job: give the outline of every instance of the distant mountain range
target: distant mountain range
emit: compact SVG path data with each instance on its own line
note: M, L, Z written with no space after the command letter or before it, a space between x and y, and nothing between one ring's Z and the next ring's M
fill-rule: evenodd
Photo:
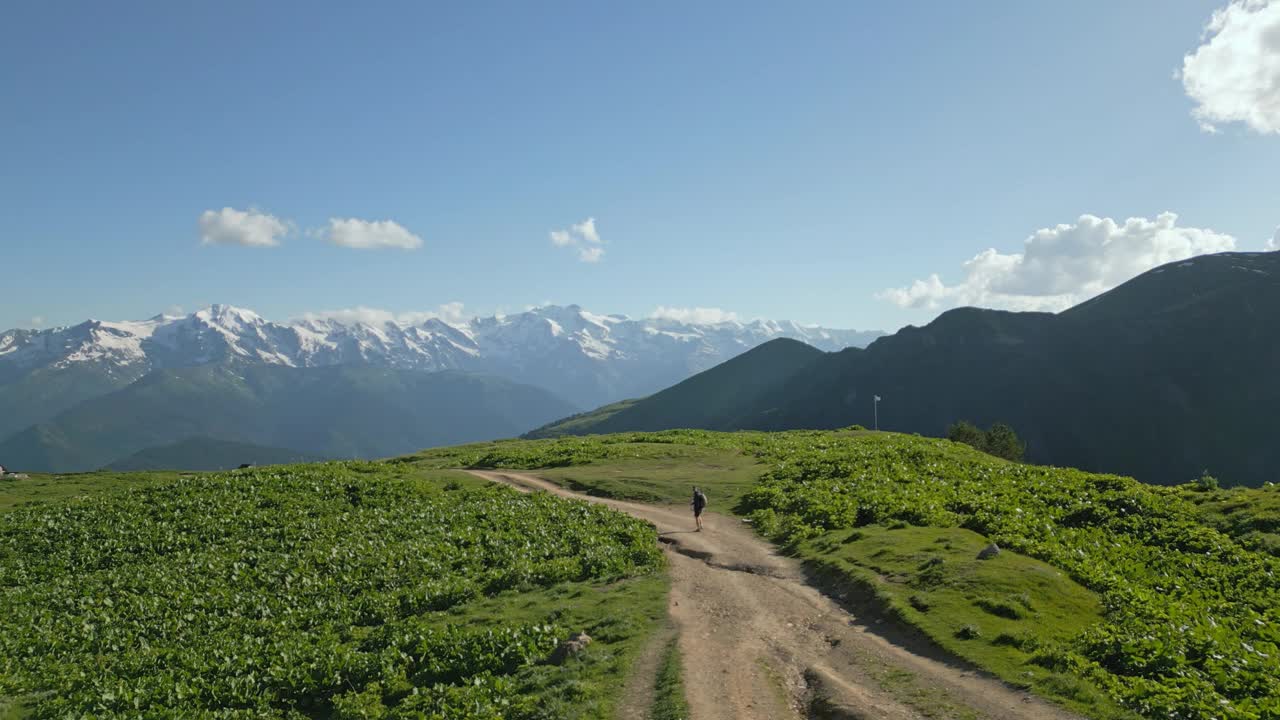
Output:
M87 321L74 326L42 330L13 330L0 334L0 457L8 465L34 470L82 470L113 462L157 444L171 444L194 434L217 440L262 444L314 455L340 457L400 453L422 446L510 436L573 411L655 391L769 340L787 336L827 349L864 345L883 333L825 329L772 321L696 323L595 314L576 306L548 306L517 314L450 323L435 319L411 325L308 319L285 323L271 322L248 310L219 304L185 316L159 316L136 322ZM321 393L329 381L369 390L370 377L393 377L411 393L430 391L429 416L401 417L421 425L391 435L394 441L350 440L350 428L334 428L335 417L292 414L280 403L307 408L310 396L279 392L271 382ZM351 398L332 397L324 412L368 417L374 428L383 428L367 412L393 399L368 392ZM172 423L173 406L179 402L202 412ZM497 408L495 414L480 418L454 402ZM228 398L247 399L245 407L227 405ZM498 394L514 398L508 407L494 400ZM450 372L429 382L414 376ZM275 426L287 417L293 428ZM470 419L451 423L451 415Z
M155 371L117 391L81 403L51 419L0 440L0 455L6 466L35 471L70 472L104 467L141 451L197 437L286 449L305 455L335 458L375 458L407 453L421 448L516 435L525 429L571 411L571 406L546 390L495 377L460 371L429 372L348 366L297 368L274 365L215 364Z
M880 395L879 424L884 429L940 436L956 420L1011 423L1027 443L1030 460L1129 475L1160 485L1187 482L1207 469L1225 483L1255 485L1280 479L1280 442L1275 442L1280 392L1280 252L1209 255L1156 268L1096 298L1061 313L1017 313L967 308L946 312L925 327L907 327L864 348L825 353L783 340L773 341L650 397L616 404L535 430L533 436L689 427L716 429L822 429L874 423L873 396Z

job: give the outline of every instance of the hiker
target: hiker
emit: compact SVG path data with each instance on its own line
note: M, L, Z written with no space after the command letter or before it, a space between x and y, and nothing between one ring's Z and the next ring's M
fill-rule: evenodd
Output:
M693 498L691 502L698 532L701 532L703 528L702 524L701 515L707 504L707 497L696 485L693 490Z

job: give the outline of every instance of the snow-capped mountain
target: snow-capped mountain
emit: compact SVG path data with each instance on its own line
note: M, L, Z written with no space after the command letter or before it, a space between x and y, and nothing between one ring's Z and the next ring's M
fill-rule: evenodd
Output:
M154 370L228 362L307 367L354 365L435 371L449 369L483 371L546 388L584 409L627 397L647 395L776 337L794 338L826 350L865 345L882 333L805 327L789 322L758 321L697 324L664 319L632 319L617 315L596 315L577 306L548 306L513 315L485 317L454 325L435 318L413 325L364 323L312 318L282 323L268 321L252 311L221 304L184 316L159 315L144 321L118 322L91 320L74 326L41 330L13 330L0 334L0 415L7 414L5 386L40 379L92 376L94 389L113 389L129 383ZM44 399L45 410L55 411L59 403L55 390Z

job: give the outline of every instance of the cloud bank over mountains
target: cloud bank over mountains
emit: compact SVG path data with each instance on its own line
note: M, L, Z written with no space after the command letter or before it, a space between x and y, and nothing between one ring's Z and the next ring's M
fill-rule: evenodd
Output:
M739 314L717 308L707 308L703 307L683 308L663 306L658 306L649 316L654 319L667 320L681 323L702 324L716 324L739 321Z
M454 301L439 306L436 310L395 312L388 310L362 306L333 310L305 313L297 319L305 321L331 321L346 325L364 324L377 326L394 325L405 327L421 324L429 320L436 319L452 324L464 323L476 315L465 311L463 302Z
M1059 311L1100 294L1151 268L1203 254L1235 250L1236 238L1210 229L1178 226L1176 213L1165 212L1152 219L1132 217L1122 222L1086 214L1075 222L1038 230L1026 239L1022 253L1002 253L991 247L963 263L963 280L948 286L936 272L905 287L885 289L877 296L904 308L939 309L969 305L1014 310Z

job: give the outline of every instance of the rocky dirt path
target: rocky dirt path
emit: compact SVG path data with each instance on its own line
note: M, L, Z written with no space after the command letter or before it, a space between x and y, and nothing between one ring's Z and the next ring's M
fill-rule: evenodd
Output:
M678 632L691 720L756 720L815 717L884 719L957 718L1079 720L1075 715L989 677L891 642L807 583L796 561L782 556L739 520L713 513L704 516L705 532L694 533L691 513L673 508L582 496L525 473L473 471L473 475L528 491L540 490L603 504L653 523L667 552L672 583L668 612Z

